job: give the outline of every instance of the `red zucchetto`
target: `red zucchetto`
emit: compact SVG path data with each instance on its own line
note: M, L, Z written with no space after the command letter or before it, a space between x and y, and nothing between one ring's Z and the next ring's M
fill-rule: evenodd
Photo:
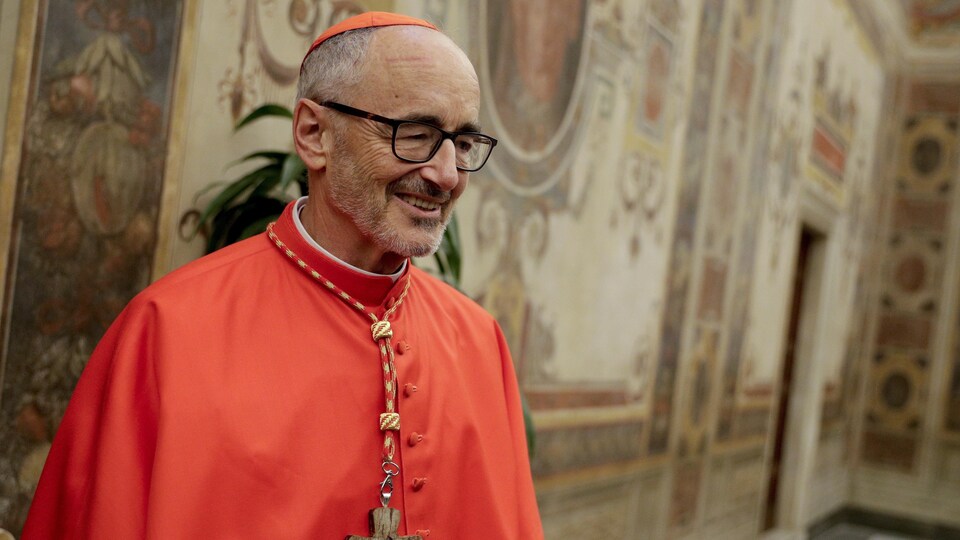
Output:
M319 36L315 40L305 55L304 60L317 47L330 38L348 31L364 28L404 25L420 26L440 31L435 25L419 18L386 12L380 12L372 11L350 17L330 27Z

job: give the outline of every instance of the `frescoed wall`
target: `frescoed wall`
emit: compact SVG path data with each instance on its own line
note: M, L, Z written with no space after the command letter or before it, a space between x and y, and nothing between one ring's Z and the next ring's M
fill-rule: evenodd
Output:
M908 90L909 105L902 127L898 157L898 176L893 198L893 222L886 237L887 246L875 358L869 374L875 379L869 399L864 434L863 457L866 463L886 466L908 472L916 467L924 421L924 403L928 397L931 358L944 287L948 220L956 178L956 122L960 101L953 103L956 89L916 86ZM930 103L926 95L934 91L951 101Z
M881 238L884 249L873 340L865 345L873 352L863 371L868 380L859 455L862 465L856 471L854 501L863 506L898 513L908 512L936 521L952 521L960 512L960 446L958 442L957 359L957 276L960 233L956 225L960 202L957 197L960 108L960 78L948 81L902 80L901 110L888 185L890 211L888 227Z
M89 351L124 303L148 282L201 255L204 240L190 235L196 210L210 200L207 186L242 174L229 164L253 150L291 148L289 121L269 120L235 133L234 122L264 102L292 105L301 56L315 36L344 17L367 10L393 10L437 22L468 53L477 68L482 90L481 125L501 141L486 168L474 174L457 211L464 254L463 290L499 319L538 433L532 465L547 538L754 538L767 523L796 532L850 504L954 523L960 465L960 345L957 211L959 85L899 78L850 0L743 0L217 0L21 0L16 25L0 18L0 43L16 43L16 56L0 56L0 69L17 74L7 94L3 165L0 235L11 248L0 255L3 345L0 372L0 527L18 531L49 441ZM795 343L788 338L801 229L815 229L824 245L807 332ZM917 42L944 43L957 39L957 9L918 1L900 3ZM904 482L924 501L925 505L891 504ZM799 350L791 387L783 387L784 356ZM774 460L780 432L789 448L782 469ZM787 391L793 404L780 420L780 398ZM768 509L773 476L778 502Z
M166 152L172 82L182 7L180 2L137 1L51 0L36 4L36 41L17 47L33 47L29 81L16 81L27 88L21 147L4 149L19 156L4 299L2 392L0 405L0 524L22 522L50 443L83 366L103 332L133 295L149 283Z

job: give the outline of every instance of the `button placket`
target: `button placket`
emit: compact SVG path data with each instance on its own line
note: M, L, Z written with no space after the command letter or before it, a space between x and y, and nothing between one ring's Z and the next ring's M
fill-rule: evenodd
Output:
M394 346L396 356L399 382L397 386L402 387L403 408L409 416L410 420L404 427L408 430L405 439L407 443L404 454L405 471L408 476L404 483L405 501L408 523L417 523L422 528L425 524L423 520L426 515L421 507L429 498L424 499L429 478L423 474L431 472L426 462L429 452L420 444L428 441L421 430L426 426L422 424L424 418L415 412L422 412L427 404L422 386L417 379L419 374L419 359L412 352L412 346L407 340L397 336ZM430 529L424 527L415 532L423 538L430 536Z

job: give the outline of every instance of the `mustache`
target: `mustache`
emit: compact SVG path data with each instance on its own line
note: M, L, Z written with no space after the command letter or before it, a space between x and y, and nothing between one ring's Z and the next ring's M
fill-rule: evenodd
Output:
M389 184L387 190L389 195L393 195L399 192L424 195L443 204L447 203L451 197L451 193L441 189L434 184L423 179L418 176L405 176Z

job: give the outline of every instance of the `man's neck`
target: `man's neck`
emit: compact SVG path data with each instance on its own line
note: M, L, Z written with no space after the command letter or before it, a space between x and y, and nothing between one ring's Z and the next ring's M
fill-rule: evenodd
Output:
M387 253L361 245L363 241L357 240L352 242L349 236L344 236L343 231L349 228L351 224L342 224L319 211L317 205L312 201L308 200L300 217L303 226L309 236L326 251L344 263L357 269L380 275L392 275L402 269L405 258L393 253Z

